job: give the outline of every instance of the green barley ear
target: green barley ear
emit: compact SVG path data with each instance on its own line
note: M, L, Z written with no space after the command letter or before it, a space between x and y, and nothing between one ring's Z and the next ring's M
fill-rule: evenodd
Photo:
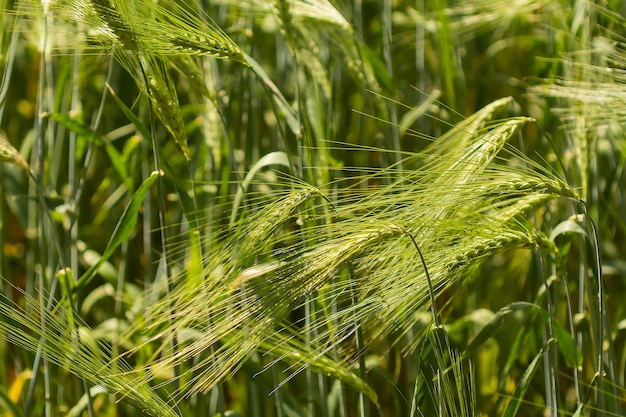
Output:
M74 42L77 48L84 48L86 43L88 49L98 49L113 52L117 60L133 77L137 85L150 100L154 112L180 147L186 159L191 159L176 89L169 73L169 63L174 60L180 70L196 84L201 84L199 71L190 65L189 57L194 55L235 60L249 66L240 49L207 15L202 18L185 6L173 1L154 2L147 0L139 0L132 3L116 0L61 0L54 3L53 11L55 15L69 22L79 22L79 26L71 29L67 35L70 43ZM205 94L209 93L203 84L199 90Z
M84 33L77 31L67 34L70 42L82 47L86 40L90 48L109 50L113 48L120 48L137 53L147 52L159 56L194 55L209 56L217 58L231 59L247 65L240 48L208 17L195 12L180 2L169 0L158 2L147 0L139 0L132 2L116 0L60 0L53 3L52 10L55 15L69 22L77 22L83 25Z
M162 55L198 55L233 60L248 65L239 46L231 39L225 33L211 18L200 11L195 12L178 0L168 0L160 2L154 7L157 24L153 27L154 34L162 36L166 43L163 48ZM144 2L153 5L153 0L144 0Z
M452 347L448 334L443 327L438 326L430 329L427 333L426 341L430 346L436 365L432 381L433 403L443 411L442 415L453 417L471 417L476 415L476 393L473 367L471 362L464 364L461 353Z
M20 290L16 289L24 300L25 306L19 306L0 292L0 330L7 341L25 350L34 352L41 348L43 357L56 365L93 384L102 386L107 392L117 395L118 399L132 406L144 416L157 417L179 417L178 413L147 384L140 384L132 378L131 367L121 358L110 359L110 349L80 318L76 312L67 313L65 303L58 304L52 311L41 309L39 301ZM76 322L70 323L69 317ZM47 323L42 328L42 322ZM76 330L72 329L75 324Z
M156 55L145 53L139 56L126 51L116 50L115 56L122 66L134 79L141 92L150 100L151 109L179 146L186 159L190 161L190 156L184 122L176 89L168 70L166 61Z
M493 102L487 105L475 113L454 126L429 146L425 149L424 153L429 155L429 160L438 160L440 156L446 155L446 161L454 161L465 153L467 148L473 144L478 134L485 129L486 124L494 120L497 115L503 113L515 103L512 97L504 97Z
M147 67L143 67L146 87L142 88L147 94L152 104L152 108L157 116L165 126L170 133L188 161L191 159L187 142L184 123L181 113L180 106L177 93L172 80L164 64L156 56L151 59L146 59Z
M8 162L18 166L28 171L30 169L29 165L23 157L19 153L10 143L4 132L0 131L0 161Z

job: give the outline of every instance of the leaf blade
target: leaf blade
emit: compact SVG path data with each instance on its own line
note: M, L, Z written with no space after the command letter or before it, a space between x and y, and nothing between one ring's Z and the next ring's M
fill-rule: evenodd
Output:
M98 270L120 245L129 237L136 225L139 211L144 198L147 193L154 182L164 174L155 171L151 173L149 177L143 182L135 192L125 209L116 226L104 252L98 262L93 265L84 273L76 283L74 290L79 289L91 280Z

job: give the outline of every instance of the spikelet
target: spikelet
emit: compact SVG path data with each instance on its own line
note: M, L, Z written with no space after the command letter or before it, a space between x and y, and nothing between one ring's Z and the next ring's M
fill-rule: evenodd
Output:
M248 65L241 50L236 43L229 38L223 31L210 17L205 15L200 17L193 13L180 2L176 0L167 0L154 7L156 18L159 24L154 27L154 35L164 40L163 50L154 52L165 55L173 55L184 54L199 55L230 59ZM151 4L155 3L150 0L143 0Z
M522 174L514 172L508 172L505 177L501 180L478 187L479 190L483 190L486 196L517 196L521 194L540 194L566 197L579 201L580 197L576 190L565 183L554 178L526 175L527 173Z
M139 34L124 15L124 9L120 10L107 0L92 0L94 14L99 18L108 29L104 31L112 34L116 42L124 49L130 51L139 52L142 48Z
M524 117L517 117L508 119L474 140L474 142L464 149L463 154L453 161L446 158L446 163L451 162L446 172L440 175L435 181L440 184L463 184L484 170L487 166L503 148L511 136L517 132L524 125L531 119Z
M579 201L580 197L577 191L563 181L547 172L535 171L525 168L514 170L508 167L503 171L502 167L490 167L473 183L467 185L473 190L475 202L468 200L467 205L475 204L477 212L486 213L492 220L501 219L505 224L512 219L521 218L528 214L532 213L552 200L560 197Z
M196 328L202 336L181 347L176 355L165 355L158 361L161 366L172 366L207 351L212 347L216 348L213 358L201 359L196 367L197 373L191 382L185 395L209 391L218 382L231 375L238 369L251 351L259 348L282 322L289 311L330 280L339 268L366 252L373 250L382 243L404 233L401 228L392 224L379 223L362 226L360 231L341 236L325 244L303 251L289 259L279 263L255 266L258 273L247 275L244 279L240 273L235 279L224 277L224 283L231 281L231 285L209 285L197 293L194 299L170 298L160 303L162 308L152 309L150 315L151 329L158 329L174 320L176 329ZM363 382L352 374L341 371L333 376L363 390ZM167 346L168 336L163 336L161 347ZM224 268L225 273L236 273L236 269ZM174 305L171 301L181 301Z
M331 97L331 85L328 72L324 65L320 59L321 52L319 47L315 42L311 41L307 47L298 49L298 53L301 59L309 73L312 81L319 86L325 97Z
M178 57L177 63L182 71L193 79L194 84L199 85L199 74L188 60L184 60L181 56L200 55L232 59L248 65L240 49L210 18L201 19L176 1L166 1L158 3L148 0L139 0L132 2L117 0L92 0L88 2L77 0L61 0L54 3L53 9L56 14L68 21L75 21L82 24L87 41L102 48L112 50L120 63L134 78L140 89L149 96L155 113L178 144L187 160L190 158L184 124L180 111L177 94L164 63L171 57ZM205 94L209 94L205 86L199 90Z
M257 349L290 310L303 301L306 296L317 290L329 280L339 268L367 251L372 250L383 242L403 234L401 228L392 224L373 224L364 227L362 231L339 238L332 242L302 253L272 269L268 273L240 282L235 293L223 311L213 311L210 315L214 317L221 317L231 326L238 324L238 333L234 338L240 342L245 340L244 346L252 344ZM214 376L230 371L218 367L208 367L202 378L198 378L199 385L193 388L206 393L215 383ZM238 344L230 344L229 351L224 355L229 358L236 357L243 359L247 353ZM355 383L354 377L343 379L347 383ZM342 375L335 375L342 380Z
M511 230L507 231L503 231L495 236L487 238L474 237L470 244L464 247L458 246L453 259L447 263L446 268L449 272L454 272L475 263L507 248L523 248L521 247L531 248L537 246L537 241L530 233L518 232Z
M487 105L475 113L454 126L429 146L426 149L424 153L429 155L428 161L435 163L443 156L448 160L457 160L474 141L487 122L494 119L497 114L512 106L515 103L511 97L506 97L497 100Z
M311 24L319 25L322 24L337 27L350 34L353 32L352 26L340 12L327 0L301 0L293 2L292 12L294 20L299 23L303 23L309 20Z
M26 161L19 153L9 142L4 132L0 131L0 161L8 162L18 166L23 169L29 171L30 167Z
M231 59L247 64L240 49L208 16L200 17L190 12L184 5L172 0L157 3L150 0L136 0L132 2L120 0L93 0L89 1L73 0L60 0L52 4L52 9L55 14L67 21L81 23L86 29L84 34L90 42L103 48L109 48L113 46L137 53L151 53L159 56L182 55L200 55ZM75 36L78 42L81 37Z
M172 135L174 139L179 146L187 160L191 160L184 127L184 123L181 114L176 90L168 73L159 62L157 58L147 60L147 66L145 67L147 80L147 92L152 104L152 107L158 117Z
M301 209L302 205L312 198L321 196L320 191L314 187L304 184L301 187L287 194L285 197L266 207L253 218L257 221L250 222L248 219L247 223L252 225L252 227L246 227L243 232L244 238L244 244L249 241L251 245L245 247L244 252L248 252L268 238L276 229L280 225L286 221Z
M228 42L223 39L218 40L189 32L184 32L178 31L174 34L170 33L165 34L166 38L171 46L171 50L165 49L160 52L164 55L177 54L204 55L219 58L231 58L241 62L245 62L240 49L233 42Z
M0 330L8 341L28 350L36 351L40 347L45 358L55 364L96 385L102 386L110 393L118 395L146 416L155 417L177 417L177 413L146 384L138 384L127 371L131 368L120 358L111 361L109 348L97 338L89 328L79 319L77 314L73 314L78 326L74 329L60 304L54 311L41 308L39 301L22 291L22 296L26 304L26 308L21 308L6 298L5 294L0 294ZM20 323L21 326L10 325L13 322ZM75 340L78 335L80 343ZM47 323L42 327L41 322ZM40 318L35 312L39 312Z
M186 77L190 84L190 89L199 93L206 98L207 98L214 104L216 100L215 95L208 89L207 84L206 77L201 68L199 63L193 57L186 55L175 55L170 57L171 63Z

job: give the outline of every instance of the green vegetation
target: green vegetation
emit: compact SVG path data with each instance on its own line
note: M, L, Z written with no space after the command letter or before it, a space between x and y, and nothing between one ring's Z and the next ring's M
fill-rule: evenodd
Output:
M0 416L362 416L620 416L626 412L626 37L626 4L619 1L472 0L468 1L314 0L96 0L0 1L0 129Z

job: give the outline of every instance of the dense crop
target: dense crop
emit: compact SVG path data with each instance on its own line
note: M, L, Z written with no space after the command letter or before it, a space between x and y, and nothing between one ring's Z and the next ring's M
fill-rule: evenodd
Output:
M1 1L0 69L0 251L0 410L10 416L102 415L115 416L462 416L623 415L626 408L626 210L624 206L626 142L626 5L615 1L418 1L302 0L248 1L105 0Z

